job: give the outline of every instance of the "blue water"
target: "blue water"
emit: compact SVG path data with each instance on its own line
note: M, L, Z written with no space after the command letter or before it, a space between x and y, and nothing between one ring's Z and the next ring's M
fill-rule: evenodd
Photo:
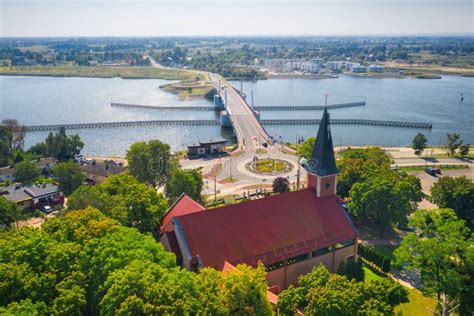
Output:
M433 123L433 130L404 128L365 126L332 125L333 138L336 145L345 144L408 145L417 132L425 133L433 146L443 143L446 133L459 132L466 143L474 144L474 78L454 76L445 76L440 80L400 79L377 79L342 76L337 79L320 80L290 79L267 80L243 83L243 88L250 100L250 90L254 90L254 105L324 105L325 94L328 94L328 103L367 101L367 106L331 110L331 118L358 118L426 122ZM140 80L89 78L69 78L0 76L0 119L14 118L27 125L165 119L218 119L218 114L212 111L155 111L143 109L117 108L109 106L111 102L156 105L208 105L213 104L206 100L180 101L177 96L160 90L158 86L171 82L163 80ZM127 148L134 142L158 138L169 143L175 151L200 138L210 138L218 136L230 137L230 133L217 126L151 126L143 127L70 131L79 134L86 144L84 153L96 155L124 155ZM264 126L269 133L286 141L293 141L297 138L315 136L318 126L292 126ZM261 115L262 119L271 118L320 118L322 111L264 111ZM30 146L47 137L47 132L33 132L27 134L26 147ZM240 88L240 82L232 82L236 87ZM464 101L460 102L460 93L464 94Z
M328 104L362 101L367 101L366 106L330 110L332 118L359 118L363 119L429 122L433 124L432 130L424 129L347 125L332 125L333 140L337 145L344 144L365 145L365 144L398 146L410 144L415 134L419 132L424 133L434 146L444 142L447 133L459 133L466 143L474 144L474 78L455 76L444 76L439 80L405 79L387 78L383 79L342 76L340 78L324 80L290 79L265 80L256 82L243 82L243 91L250 97L250 90L254 91L254 106L275 105L324 105L325 95L328 94ZM265 126L268 132L287 141L293 141L299 137L307 137L316 135L317 126ZM292 118L321 118L322 111L262 111L261 119ZM240 89L240 82L233 82L234 86ZM463 92L464 102L460 101Z

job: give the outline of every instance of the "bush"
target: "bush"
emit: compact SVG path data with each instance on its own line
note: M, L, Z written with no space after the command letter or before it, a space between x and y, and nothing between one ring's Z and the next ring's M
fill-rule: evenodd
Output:
M373 247L372 246L366 247L359 243L358 250L359 255L368 261L372 263L384 272L387 273L390 271L391 264L391 260L383 254L378 251Z
M349 279L353 279L359 282L364 280L364 276L363 263L361 259L359 258L355 259L353 258L349 258L341 263L337 271L338 274L347 276Z

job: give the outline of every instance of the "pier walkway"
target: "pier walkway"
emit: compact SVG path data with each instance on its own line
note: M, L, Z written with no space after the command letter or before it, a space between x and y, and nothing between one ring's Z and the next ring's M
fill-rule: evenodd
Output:
M361 125L384 126L396 127L419 128L432 129L432 123L414 122L390 121L378 120L355 119L331 119L331 124ZM264 125L316 125L320 123L320 119L265 119L260 121Z
M171 106L149 105L134 104L122 103L111 103L111 107L134 108L156 110L167 111L207 111L218 110L215 106L203 105L181 106ZM279 110L300 111L323 110L325 106L323 105L282 105L278 106L257 106L252 108L259 111L272 110ZM367 102L363 101L364 102L358 102L335 104L327 105L327 108L330 109L342 108L360 106L365 106Z
M89 129L106 128L127 127L142 126L165 125L219 125L219 120L148 120L146 121L133 121L111 122L86 123L68 124L37 125L31 126L26 126L26 130L30 132L33 131L50 131L57 130L63 127L66 129Z

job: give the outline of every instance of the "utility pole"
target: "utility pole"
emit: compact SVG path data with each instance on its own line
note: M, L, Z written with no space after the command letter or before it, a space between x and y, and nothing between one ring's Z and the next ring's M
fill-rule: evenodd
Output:
M299 161L298 162L297 178L296 189L297 190L299 190L300 184L300 169L301 165Z
M240 91L240 95L243 96L243 79L240 80L241 86Z
M225 89L225 105L227 108L227 89Z
M252 108L254 108L254 103L253 90L251 90L251 100Z
M327 104L328 94L325 94L325 106L327 109Z

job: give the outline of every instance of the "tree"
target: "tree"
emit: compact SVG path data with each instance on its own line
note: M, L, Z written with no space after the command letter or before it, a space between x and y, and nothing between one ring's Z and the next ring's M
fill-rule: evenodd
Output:
M4 227L8 228L14 223L15 223L21 213L21 210L18 204L11 202L6 199L2 197L0 197L0 228Z
M20 125L17 120L11 119L5 119L3 120L2 121L2 125L6 127L6 128L10 133L8 134L9 138L9 143L10 149L11 151L18 150L23 150L26 132L26 128L24 125Z
M330 273L324 266L320 265L319 267L315 267L310 273L299 278L297 288L290 287L279 295L278 310L287 315L293 314L295 311L294 307L298 306L310 315L392 315L394 307L400 304L408 301L408 294L406 289L401 285L389 279L365 282L357 282L354 280L350 280L345 276Z
M11 133L6 126L2 125L0 125L0 167L8 166L10 162L10 158L11 150L10 145Z
M469 227L474 228L474 182L466 177L464 176L454 178L446 176L439 179L431 188L431 196L430 200L441 208L450 208L454 210L459 218L465 221Z
M455 153L458 148L462 145L462 141L459 134L455 133L451 133L453 134L447 134L447 139L446 148L450 156L454 156Z
M383 168L373 168L362 176L361 182L354 184L350 191L350 198L349 207L350 213L356 220L366 223L376 224L380 230L380 237L384 238L384 232L394 224L401 224L405 223L407 215L414 211L417 202L421 202L423 195L420 180L413 176Z
M84 183L85 177L82 173L80 167L77 163L73 162L63 162L57 164L53 169L53 173L54 177L58 182L59 186L59 190L65 194L65 195L69 195L80 186Z
M337 161L337 166L340 172L337 183L337 193L342 197L348 197L353 184L361 181L362 174L366 173L366 170L370 170L378 166L381 168L388 169L390 168L390 158L380 147L370 147L372 148L349 149L342 153L341 152L342 159Z
M459 149L459 153L462 158L464 158L468 156L470 151L470 144L463 144L461 145L460 145Z
M274 193L282 193L289 192L290 190L290 184L288 179L283 177L278 177L276 178L275 178L272 184L272 188Z
M310 137L303 142L303 143L298 146L297 152L297 156L300 158L304 158L309 161L311 158L311 157L314 147L316 141L316 137Z
M203 198L201 193L203 184L202 176L198 169L189 170L175 169L171 174L170 178L167 182L165 188L165 193L169 203L173 203L184 193L199 203L203 203Z
M408 270L417 269L421 272L423 291L429 294L435 294L442 311L442 315L449 315L460 295L463 288L463 276L460 272L464 264L464 260L467 249L472 247L472 238L464 222L458 219L454 211L449 209L438 209L429 211L419 210L411 217L409 222L414 231L407 234L403 239L399 247L394 252L397 264L404 265Z
M97 208L112 218L115 219L125 226L135 227L142 232L150 232L155 233L159 221L164 213L167 209L168 205L162 194L157 194L156 190L140 182L132 176L128 174L121 174L108 177L105 182L92 188L80 187L69 196L68 205L69 209L80 208L91 206Z
M76 154L77 156L85 145L81 140L78 134L74 135L66 135L66 131L64 127L61 127L59 131L55 133L50 132L48 136L44 142L41 142L33 146L29 150L29 152L44 157L54 157L60 161L67 161L74 158Z
M363 263L361 259L360 258L354 259L355 258L350 258L341 262L338 268L337 273L341 275L345 275L348 279L352 280L353 279L357 281L364 281L364 276Z
M418 133L414 138L412 142L412 147L415 151L415 153L417 156L421 156L422 152L423 152L427 145L427 141L428 141L425 135L421 133Z
M29 161L22 161L15 166L16 170L14 175L16 180L16 181L21 182L26 184L30 184L34 182L40 175L41 173L39 168L36 164Z
M152 140L147 143L143 142L134 143L127 151L126 157L129 165L129 172L140 181L154 185L163 185L168 179L172 170L176 167L176 161L171 155L170 146L158 140Z

